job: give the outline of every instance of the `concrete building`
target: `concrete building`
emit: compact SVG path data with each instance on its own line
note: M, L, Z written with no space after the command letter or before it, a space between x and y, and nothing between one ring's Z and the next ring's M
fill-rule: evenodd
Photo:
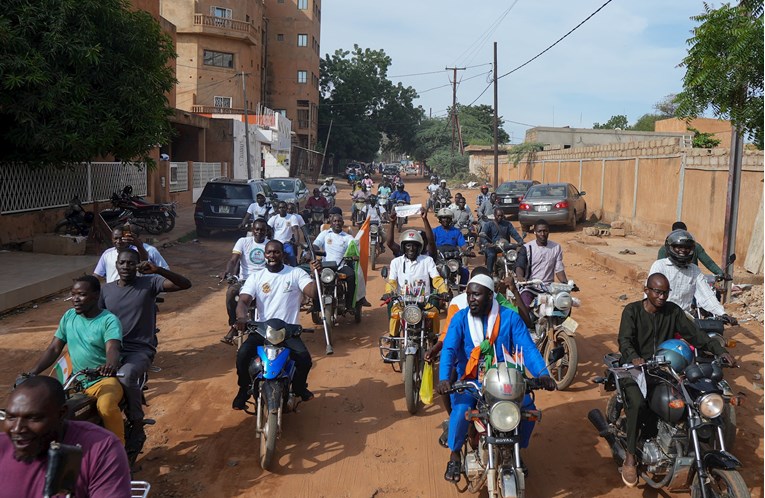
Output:
M672 131L660 132L627 131L612 129L593 129L562 127L534 127L526 131L525 142L536 142L545 144L547 149L564 149L612 144L659 140L665 138L680 138L684 136L691 137L693 133L687 132L676 132Z
M703 133L711 133L715 138L720 140L719 147L726 148L730 148L731 140L732 126L730 121L726 120L707 118L697 118L693 119L688 122L682 119L674 118L670 118L656 121L654 129L658 132L679 132L693 135L687 128L693 128Z
M243 80L241 73L245 73L244 84L247 93L248 109L254 113L263 101L264 43L264 0L160 0L160 15L176 25L176 71L178 82L176 89L176 107L184 111L208 114L242 114L244 109Z
M265 97L265 105L281 113L292 121L292 130L296 135L295 145L307 149L314 149L317 142L318 124L321 8L321 0L265 0L265 11L267 27Z

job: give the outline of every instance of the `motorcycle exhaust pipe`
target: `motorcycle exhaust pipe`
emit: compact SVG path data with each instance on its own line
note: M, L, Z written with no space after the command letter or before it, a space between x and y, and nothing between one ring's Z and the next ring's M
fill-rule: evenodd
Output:
M626 453L623 446L617 442L616 436L609 430L609 426L602 412L598 409L593 409L588 414L588 419L596 429L601 437L605 439L609 445L615 457L619 458L622 462L626 457Z

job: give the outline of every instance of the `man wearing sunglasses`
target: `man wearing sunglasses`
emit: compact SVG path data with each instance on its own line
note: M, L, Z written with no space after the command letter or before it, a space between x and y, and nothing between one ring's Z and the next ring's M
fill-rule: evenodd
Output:
M648 278L644 288L646 299L628 304L623 310L618 337L619 350L622 356L620 363L638 365L653 357L660 345L665 341L674 338L676 333L683 339L695 347L707 350L720 357L728 364L735 366L736 362L720 343L700 331L686 316L682 309L677 305L667 300L672 291L669 280L662 273L652 273ZM650 399L650 393L644 397L635 380L627 379L622 382L623 390L625 394L624 409L627 416L627 453L622 469L622 477L625 484L630 487L636 486L638 479L635 453L639 431L651 429L645 423L652 419L656 424L656 417L652 417L646 399ZM649 392L654 386L649 383Z

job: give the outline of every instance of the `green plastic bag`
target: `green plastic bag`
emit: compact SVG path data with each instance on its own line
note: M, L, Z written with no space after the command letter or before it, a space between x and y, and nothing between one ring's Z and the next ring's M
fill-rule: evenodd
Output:
M423 370L419 394L421 399L425 405L430 405L433 401L433 372L432 363L426 361Z

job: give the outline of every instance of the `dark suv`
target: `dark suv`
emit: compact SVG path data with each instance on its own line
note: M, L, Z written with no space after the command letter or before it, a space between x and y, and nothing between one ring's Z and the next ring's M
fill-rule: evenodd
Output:
M519 180L501 183L496 190L497 206L501 208L505 215L511 216L513 215L518 216L520 202L523 197L531 186L539 184L539 181L525 180Z
M245 180L220 177L211 180L206 184L202 193L196 202L194 218L198 236L208 236L211 230L217 230L236 231L250 204L254 203L257 194L261 193L265 195L267 203L273 203L276 199L269 185L264 180Z

